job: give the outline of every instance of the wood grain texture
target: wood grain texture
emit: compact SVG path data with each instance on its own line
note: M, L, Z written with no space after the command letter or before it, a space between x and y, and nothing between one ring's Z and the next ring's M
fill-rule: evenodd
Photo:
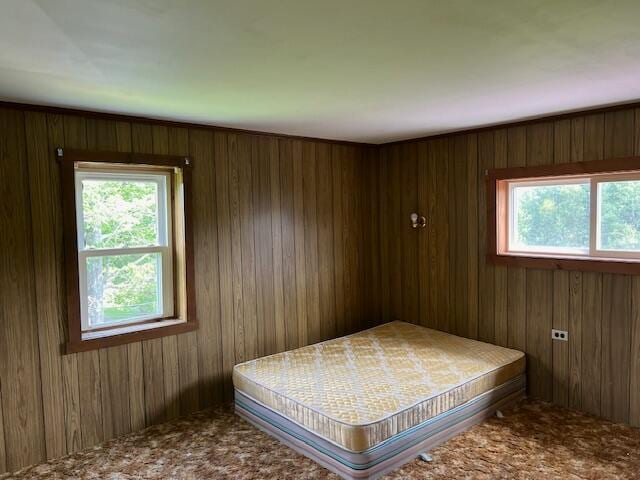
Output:
M482 293L479 298L478 340L494 343L495 333L495 267L484 261L484 255L480 254L479 259L479 281L482 286ZM495 132L486 132L478 135L478 160L479 170L483 172L494 167L495 161ZM478 192L478 212L486 212L488 202L483 174L479 179ZM479 231L478 236L481 253L488 249L486 225L479 221Z
M582 409L597 416L601 414L602 367L602 274L594 273L583 273L583 312L581 333L582 345L581 362L583 379L590 379L590 381L582 383ZM584 122L583 151L583 161L604 159L604 114L585 115Z
M2 402L0 402L0 471L7 471L6 455L6 451L4 431L4 424L2 406ZM2 394L2 386L0 382L0 399Z
M320 339L320 313L318 255L317 194L317 188L316 145L308 142L302 142L302 162L303 168L302 183L304 211L304 252L306 275L307 279L306 286L307 323L308 343L317 343Z
M478 230L478 215L479 211L478 200L478 192L480 173L478 170L478 138L476 134L468 134L467 153L467 209L468 257L467 264L468 268L467 277L468 303L468 319L466 332L465 336L476 339L478 335L478 307L479 299L478 276L479 243L478 236L475 234Z
M161 366L163 373L164 405L166 419L171 419L176 418L180 415L178 348L176 336L169 336L159 339L162 351L162 361ZM153 150L154 154L166 155L170 154L169 141L169 131L167 127L162 125L154 125L152 128ZM126 139L122 139L118 149L126 152L130 148L127 144ZM121 355L126 358L126 349Z
M25 127L30 198L32 215L34 269L40 362L44 416L46 454L48 458L58 457L66 453L66 437L64 415L62 367L60 348L64 338L58 319L58 281L56 267L54 213L54 205L50 200L52 196L51 169L50 155L46 115L39 113L25 112Z
M529 393L533 396L600 415L612 420L640 424L640 296L638 277L628 275L537 270L520 267L487 265L485 261L486 241L486 205L484 171L489 168L539 166L631 157L640 153L640 110L629 108L516 125L484 129L467 137L466 172L462 173L462 150L455 145L464 135L454 134L416 141L418 183L416 187L419 209L428 211L429 225L428 236L418 242L418 282L420 290L420 324L448 330L526 351L529 367ZM408 265L395 265L394 252L405 251L407 227L398 222L398 209L392 202L412 196L404 190L413 187L406 180L411 177L410 154L403 141L379 148L379 237L382 279L390 292L382 294L381 305L391 313L398 311L392 304L407 295L398 292L397 271L407 271ZM551 327L569 330L569 342L551 341ZM402 319L411 321L411 307L403 304ZM460 301L467 307L466 327L459 324L463 310ZM461 291L460 276L465 276L467 291ZM412 257L402 255L400 262L415 261ZM459 214L466 207L466 215Z
M550 334L552 326L553 290L553 273L549 271L527 270L526 289L527 287L526 313L527 335L526 350L529 354L528 361L528 391L532 396L548 401L552 400L552 342ZM547 165L553 162L553 123L539 123L527 126L527 166L540 165Z
M494 311L495 319L494 334L495 344L508 347L508 268L503 266L494 266ZM494 140L494 150L495 154L494 161L494 168L503 168L508 166L508 131L503 129L495 131Z
M0 109L0 190L3 194L0 209L0 232L0 289L3 298L0 304L0 383L2 387L2 398L7 468L11 470L23 465L41 461L46 454L40 371L38 359L38 333L32 241L31 215L29 205L29 189L24 130L24 116L22 112Z
M332 173L331 184L332 191L333 247L334 256L333 260L334 268L333 279L335 292L334 295L336 322L336 331L337 335L344 335L346 332L346 320L345 299L343 271L344 267L343 218L342 184L343 160L344 147L333 145L331 155L331 169ZM382 301L380 298L380 306Z
M629 423L633 426L640 427L640 331L640 277L634 277L632 281L632 302L631 321L632 325L631 338L631 354L632 356L630 364L630 394L629 398L630 402L629 419Z
M552 345L552 388L553 402L566 407L569 403L569 343L555 341ZM561 330L569 330L570 300L570 272L553 271L553 309L552 318L553 328ZM553 126L554 130L553 164L567 163L571 161L571 121L567 119L554 122Z
M630 365L630 369L629 422L633 426L640 427L640 277L635 277L632 279L631 292L631 299L632 303L631 316L631 345L630 350L631 354ZM640 109L635 109L634 114L634 155L640 155Z
M640 426L640 284L637 277L573 272L546 272L485 265L486 235L484 172L487 167L585 161L640 153L640 111L628 109L454 135L393 146L363 147L169 125L154 125L123 119L13 111L0 109L0 180L5 200L0 211L0 248L2 292L11 300L0 305L0 432L0 471L18 468L64 451L72 452L101 440L222 401L230 392L229 375L231 364L399 318L524 350L531 361L531 394ZM194 230L199 330L175 337L62 357L59 348L66 335L59 173L52 149L57 146L73 148L108 148L126 152L162 152L194 159ZM414 209L428 218L428 229L411 231L407 215ZM551 342L549 328L567 327L571 339L564 346Z
M218 275L227 281L220 281L220 328L222 344L222 372L225 386L230 384L232 370L235 363L235 341L232 261L231 226L231 219L229 201L229 164L227 138L227 134L215 132L214 137L214 153L216 192L216 210L218 218L217 226L218 246ZM226 388L224 394L227 401L233 397L231 388Z
M3 200L0 216L2 301L0 305L0 473L94 445L100 441L220 402L231 394L230 374L233 364L259 355L296 347L366 326L364 280L365 253L363 227L368 183L361 174L364 166L362 147L170 125L135 122L125 118L84 117L80 115L0 110L0 164ZM62 355L60 350L66 339L66 298L59 169L53 150L57 147L90 148L127 153L154 153L184 156L193 158L194 224L196 267L196 303L200 328L194 332L83 353Z

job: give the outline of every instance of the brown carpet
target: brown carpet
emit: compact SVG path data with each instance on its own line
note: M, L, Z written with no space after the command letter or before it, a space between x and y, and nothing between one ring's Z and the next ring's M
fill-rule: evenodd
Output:
M431 452L435 461L429 464L416 460L385 478L402 479L435 479L468 478L563 479L640 478L640 430L596 419L590 416L538 402L528 401L506 411L504 419L494 418L458 436ZM53 478L106 479L203 479L232 478L237 479L338 478L318 465L293 451L236 417L230 409L219 409L204 412L119 438L97 447L5 476L0 475L0 479Z

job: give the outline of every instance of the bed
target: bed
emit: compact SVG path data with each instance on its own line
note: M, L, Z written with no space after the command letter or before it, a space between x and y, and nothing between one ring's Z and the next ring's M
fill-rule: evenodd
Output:
M259 428L344 478L375 478L396 468L524 396L525 386L525 358L522 352L492 345L399 321L394 321L365 331L236 365L233 372L236 413Z

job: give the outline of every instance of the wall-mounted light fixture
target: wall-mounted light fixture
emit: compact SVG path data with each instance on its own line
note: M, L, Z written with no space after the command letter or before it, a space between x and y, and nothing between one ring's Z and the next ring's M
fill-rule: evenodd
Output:
M412 213L410 216L411 224L412 228L416 229L420 228L425 228L427 225L426 218L416 213Z

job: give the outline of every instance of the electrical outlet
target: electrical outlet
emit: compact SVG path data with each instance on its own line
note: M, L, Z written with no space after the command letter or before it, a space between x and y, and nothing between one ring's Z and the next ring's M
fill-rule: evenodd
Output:
M552 329L552 333L551 335L553 340L568 341L568 331L564 331L560 330Z

